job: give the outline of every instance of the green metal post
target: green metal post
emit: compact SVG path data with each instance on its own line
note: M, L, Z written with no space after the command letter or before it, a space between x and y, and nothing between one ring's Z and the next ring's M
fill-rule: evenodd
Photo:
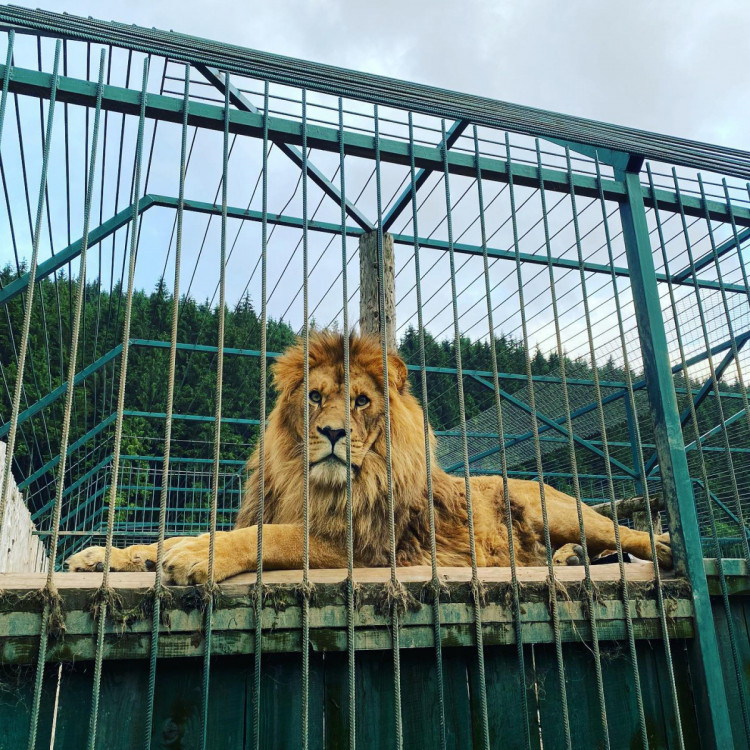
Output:
M734 747L715 629L704 568L699 529L668 352L666 332L662 313L641 185L637 171L628 171L621 175L626 189L627 200L620 207L623 233L631 276L632 291L647 383L647 391L654 424L654 438L660 463L664 497L672 533L672 547L677 571L690 579L695 615L695 640L690 646L691 664L695 674L696 702L701 715L706 745L721 750ZM703 697L699 692L700 685L704 686Z

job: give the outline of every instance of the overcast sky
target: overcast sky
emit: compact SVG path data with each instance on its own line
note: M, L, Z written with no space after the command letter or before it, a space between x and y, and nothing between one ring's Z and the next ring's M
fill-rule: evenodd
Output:
M738 0L712 3L632 0L627 2L527 0L521 2L469 0L454 2L415 0L278 0L242 3L235 0L132 0L126 3L103 0L36 0L32 6L188 33L263 50L444 87L562 112L737 147L750 148L747 34L750 24L750 2Z
M181 32L285 55L433 85L633 127L749 149L746 31L750 26L750 3L628 2L543 1L446 3L417 0L272 2L257 3L144 0L116 3L105 0L46 0L45 9ZM302 318L300 232L281 229L269 247L269 314L299 328ZM219 221L204 230L206 216L194 214L187 219L183 256L187 269L183 287L198 299L215 299L215 250L219 245ZM322 326L334 320L342 301L337 279L341 269L340 246L328 235L310 234L312 315ZM453 322L447 254L435 251L424 256L423 283L425 326L440 338L451 334ZM135 285L151 290L171 253L173 212L150 212L142 228L142 243L149 251L139 256ZM226 269L230 305L247 290L256 305L259 301L259 225L248 222ZM456 276L463 334L485 336L484 288L479 257L461 263ZM525 304L530 321L530 342L546 350L555 345L544 268L524 266ZM214 202L221 174L221 139L217 133L202 133L186 190L189 198ZM256 190L261 160L257 141L238 146L229 176L229 205L246 206L252 192L258 210L260 197ZM300 217L299 170L281 154L271 154L269 210ZM491 273L496 329L519 337L514 266L502 263ZM179 128L161 128L149 191L177 195ZM410 246L401 245L398 252L397 298L399 327L417 323ZM372 218L375 210L371 163L347 159L347 188L352 194L364 190L359 206ZM571 293L560 316L566 328L568 351L584 357L588 348L576 293ZM420 235L444 237L445 191L431 193L429 183L421 193L432 196L420 210ZM57 248L70 241L60 235L65 228L64 169L51 169L50 201ZM491 246L512 247L506 195L487 211ZM584 216L585 206L578 206L587 259L606 262L606 241L586 231L602 222L598 206ZM565 205L551 217L555 255L571 257L576 253ZM479 243L473 194L453 214L458 241ZM540 253L539 207L533 202L525 214L519 209L523 252ZM612 303L607 279L597 278L588 291L602 326L610 328L603 311ZM36 108L31 106L25 157L35 175L34 153L41 154ZM384 197L398 194L406 169L384 169ZM6 129L3 148L7 171L19 159L12 128ZM313 160L336 183L337 155L317 152ZM11 180L17 225L23 228L24 204L20 180ZM82 207L82 169L74 173L73 214ZM338 222L338 207L328 199L317 219ZM11 260L6 225L0 224L0 260ZM113 263L121 274L126 235L121 231ZM452 179L454 208L470 180ZM17 64L35 67L36 51L26 39L27 53ZM696 254L707 251L702 224L693 239ZM103 217L124 207L108 193ZM578 283L576 273L557 281L561 293ZM125 56L119 54L114 83L122 85ZM28 258L30 242L21 229L20 256ZM136 122L131 117L126 134L131 154ZM81 150L85 141L75 134L71 148ZM51 67L51 42L45 53L45 70ZM108 191L113 194L113 168L108 168ZM311 189L310 206L317 206L317 189ZM63 154L58 121L57 156ZM622 263L623 248L617 245L614 256ZM679 258L674 267L683 268L688 260ZM52 250L42 246L42 259ZM81 164L82 150L72 161Z

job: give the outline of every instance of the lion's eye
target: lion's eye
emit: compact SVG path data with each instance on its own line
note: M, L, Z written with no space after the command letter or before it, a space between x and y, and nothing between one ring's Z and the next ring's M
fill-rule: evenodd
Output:
M370 399L365 395L358 395L354 402L357 407L363 407L370 403Z
M316 403L320 403L322 399L320 392L316 390L312 390L309 394L309 398L311 402Z

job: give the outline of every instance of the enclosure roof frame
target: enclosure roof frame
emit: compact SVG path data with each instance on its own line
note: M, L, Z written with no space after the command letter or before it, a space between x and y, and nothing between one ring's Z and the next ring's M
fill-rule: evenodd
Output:
M698 169L706 169L750 180L750 152L544 110L410 82L292 58L169 31L165 31L9 5L0 5L0 27L12 28L17 32L112 45L191 64L203 64L231 73L320 92L452 120L466 119L478 125L545 138L560 138L590 146L624 152L631 155Z

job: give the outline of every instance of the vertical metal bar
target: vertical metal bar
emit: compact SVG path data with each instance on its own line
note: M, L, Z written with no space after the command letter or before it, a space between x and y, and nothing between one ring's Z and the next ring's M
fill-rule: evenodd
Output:
M503 487L503 498L510 559L510 567L513 604L513 619L516 642L519 676L519 683L525 744L527 748L531 747L531 740L528 707L526 695L525 666L519 583L517 574L512 509L510 501L508 469L499 381L495 329L487 248L487 237L485 211L478 132L478 128L474 124L473 131L477 176L476 180L483 259L488 325L492 366L493 384ZM415 225L413 234L417 235L417 230Z
M489 749L489 726L484 658L484 650L481 620L481 585L478 578L475 535L468 452L468 445L462 365L461 344L457 298L456 274L453 235L447 137L444 118L441 123L443 143L442 149L446 208L446 217L451 283L456 371L461 437L464 466L464 482L467 510L467 518L472 574L471 579L479 679L482 738L485 749Z
M414 246L415 281L417 300L417 305L423 421L430 536L431 582L433 601L433 619L439 710L441 750L447 750L442 644L440 619L440 599L442 587L438 575L434 500L431 463L432 453L430 434L425 346L425 334L422 301L420 250L419 241L417 189L414 143L413 115L411 110L408 115L409 128L411 193ZM522 687L525 681L521 680Z
M508 185L512 224L518 294L527 381L529 393L529 405L535 451L537 479L539 487L547 565L553 628L559 685L561 693L560 697L563 716L563 729L566 748L572 750L571 734L560 629L557 590L552 554L549 525L545 494L545 486L535 400L534 383L532 375L528 330L524 302L523 280L517 219L514 184L512 171L508 168ZM512 161L509 134L505 134L506 158L509 168Z
M44 138L42 163L36 220L32 234L32 249L29 264L29 286L26 298L23 323L11 411L10 428L6 444L6 457L0 493L0 528L2 528L9 490L12 464L15 448L18 421L27 353L29 346L29 336L36 274L38 262L38 252L41 235L41 224L46 194L47 175L58 80L58 73L61 42L57 41L53 73L51 84L46 133ZM8 56L4 81L2 106L7 102L7 93L13 45L9 39Z
M720 377L713 362L713 357L709 356L706 361L708 365L715 398L715 403L719 418L719 426L724 445L724 454L738 518L741 522L740 533L745 525L739 489L737 482L731 450L731 443L724 413L719 384ZM672 169L676 197L679 203L683 231L694 287L697 310L706 351L710 351L710 337L700 289L698 285L693 252L681 197L681 191L676 169ZM725 316L730 336L731 348L738 369L739 381L743 389L745 406L745 415L750 421L750 412L748 412L747 399L742 379L737 345L734 336L734 328L731 322L731 316L724 294L724 304ZM750 567L750 545L744 531L741 535L744 557ZM715 255L715 245L710 224L710 218L706 215L709 226L709 235ZM719 267L718 257L715 261L721 288L723 289ZM750 715L747 719L748 730L750 731ZM702 193L703 201L705 208L705 193ZM675 326L680 322L675 317ZM690 378L686 370L686 381Z
M355 602L354 575L352 483L351 450L351 407L349 334L347 253L345 168L343 99L339 97L339 157L342 260L343 330L345 391L348 402L345 414L347 481L346 489L347 551L347 655L349 704L348 727L348 743L351 750L356 747L356 708L354 608Z
M737 381L739 385L748 425L750 428L750 405L745 384L739 355L739 351L734 332L735 328L730 310L720 261L708 207L708 202L702 175L698 173L698 180L709 240L719 287L724 312L737 374ZM739 242L731 203L728 201L728 211L739 253ZM748 290L748 281L740 254L740 261L745 289Z
M32 750L36 743L41 693L51 616L56 619L60 614L50 612L58 593L54 584L55 562L58 553L60 519L64 487L75 381L75 376L82 311L86 290L86 264L88 245L88 236L95 169L102 96L104 63L105 54L103 49L101 53L96 105L91 146L88 164L81 251L79 267L78 284L72 330L67 382L68 384L62 427L55 499L50 528L52 533L49 546L49 560L41 627L39 652L37 661L35 687L30 720L28 747Z
M210 683L210 669L212 638L212 624L215 588L215 541L217 526L218 491L220 464L224 350L226 291L226 253L228 180L230 104L229 99L229 72L225 72L226 88L224 106L224 123L222 165L222 181L220 247L217 352L215 406L213 458L211 489L210 530L208 577L205 593L204 629L205 633L204 648L201 735L203 750L207 747L208 702Z
M136 243L137 235L136 226L139 220L137 197L140 191L141 164L147 94L148 72L148 58L144 58L139 121L135 153L132 226L130 246L127 296L124 318L122 352L121 357L111 479L109 491L106 544L102 583L99 595L98 625L95 658L92 698L87 746L89 750L94 750L96 742L105 625L109 600L111 593L109 586L109 575L118 481L120 469L120 452L122 436L125 390L130 340L130 329L137 248Z
M261 386L259 410L259 422L258 449L259 453L258 478L257 556L256 567L256 582L254 596L255 638L253 707L253 748L260 748L260 719L262 652L263 565L263 532L265 497L265 438L267 375L267 256L268 234L268 128L269 84L267 80L264 85L263 126L261 256L261 269L260 374Z
M616 275L612 273L612 284L626 385L628 393L625 402L631 449L634 460L634 467L640 477L636 484L637 491L643 494L647 529L649 533L656 591L665 653L665 657L673 707L674 724L677 731L678 746L684 749L684 741L669 636L667 618L664 602L659 565L656 550L647 476L641 445L641 437L630 366ZM598 156L594 155L604 231L610 265L614 268L614 257Z
M560 364L560 375L563 397L563 403L568 442L568 447L579 528L581 546L583 550L584 584L587 600L587 613L590 621L595 674L602 732L603 746L609 748L610 742L597 625L594 590L590 572L590 560L587 550L586 535L583 517L581 493L567 379L566 370L566 354L563 344L559 318L558 303L554 272L545 187L544 188L542 157L539 138L535 142L545 244L548 261L548 272L557 350Z
M379 306L383 385L386 455L387 493L388 497L389 525L390 592L391 596L392 648L394 679L394 701L395 741L397 750L403 748L403 735L401 701L400 668L400 623L401 585L396 576L396 551L394 494L392 464L392 450L388 366L386 307L386 293L383 281L385 277L385 267L383 249L381 164L378 106L376 103L373 114L374 132L377 221L378 263L380 302Z
M750 738L748 734L748 713L741 676L743 672L740 667L736 633L732 616L728 589L719 539L715 521L714 506L715 498L710 489L708 472L706 466L696 411L697 399L693 397L693 392L688 370L675 295L669 267L669 262L658 205L655 205L654 213L664 267L666 273L671 310L675 326L675 333L679 351L682 370L685 375L685 386L687 393L688 406L687 410L696 437L695 448L702 480L694 480L704 492L716 557L719 581L723 606L726 617L730 647L739 689L738 694L740 698L746 736ZM650 165L647 165L649 185L653 193L654 183ZM687 233L687 224L683 223L683 232ZM680 421L682 427L683 420L682 415Z
M309 436L310 414L309 383L309 317L308 242L308 162L307 133L307 89L302 89L301 103L302 107L302 197L303 223L302 232L303 268L304 382L305 403L304 414L304 456L303 521L304 531L303 554L302 609L303 618L302 625L302 749L307 750L309 739L309 625L309 608L310 592L309 569Z
M626 191L626 201L621 204L620 211L646 379L648 397L654 425L654 437L659 457L664 495L670 520L671 544L677 571L687 575L691 583L695 613L696 639L691 651L693 664L697 671L695 685L705 685L706 706L703 729L705 742L719 749L734 747L709 594L704 570L700 537L688 466L681 431L668 350L666 334L640 181L637 173L629 171L620 176Z
M599 381L598 367L588 297L582 245L578 217L569 147L566 145L565 149L576 250L580 273L581 294L589 348L589 355L597 407L598 425L601 437L610 506L614 528L614 533L622 591L623 608L633 676L642 743L644 750L648 750L648 737L640 677L630 603L617 515L616 500L607 435L606 423Z
M162 478L159 509L159 522L150 651L148 693L144 734L144 747L149 748L151 744L159 636L161 601L163 594L162 571L167 504L169 492L172 421L174 398L179 311L180 283L186 165L188 121L189 111L190 66L185 64L185 82L183 98L183 118L182 125L176 229L175 266L174 276L167 403L166 408Z
M742 254L741 243L747 239L746 229L742 239L737 228L734 211L734 207L730 198L729 190L726 178L722 178L722 182L733 235L733 245L737 252L738 263L741 270L744 285L749 298L750 298L750 282L748 279L746 267Z

